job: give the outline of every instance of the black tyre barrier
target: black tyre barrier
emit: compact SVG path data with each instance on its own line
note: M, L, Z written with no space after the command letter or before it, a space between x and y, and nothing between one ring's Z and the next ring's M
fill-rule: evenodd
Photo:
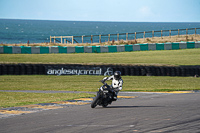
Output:
M71 64L0 64L0 75L49 75L47 74L54 75L112 75L114 71L121 71L122 75L139 76L195 76L200 75L200 66L141 66L121 65L91 65Z

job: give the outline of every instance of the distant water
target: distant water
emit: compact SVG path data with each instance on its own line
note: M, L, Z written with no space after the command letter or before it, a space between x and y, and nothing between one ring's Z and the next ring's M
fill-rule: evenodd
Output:
M0 19L0 43L8 44L9 43L25 43L29 40L30 43L36 43L49 42L49 36L72 36L93 35L106 34L129 33L149 31L155 30L154 31L179 29L194 28L200 28L200 23L195 23L189 22L185 23L159 22L101 22L79 21L59 21L37 20L26 20L6 19ZM83 42L91 42L89 37L85 37ZM99 37L94 37L93 40L94 42L98 42ZM119 39L125 39L125 35L121 35ZM134 39L134 35L129 35L129 39ZM102 37L102 42L108 39L102 36ZM81 43L81 37L75 39ZM111 35L111 40L118 38ZM189 31L189 34L194 34L194 31ZM155 33L155 36L160 36L160 33ZM180 34L185 34L185 31L181 31ZM140 34L136 37L141 37L144 35ZM177 34L177 32L172 32L172 35ZM151 33L145 35L151 37ZM200 34L200 30L197 30L197 33ZM168 35L170 33L164 33L164 35Z

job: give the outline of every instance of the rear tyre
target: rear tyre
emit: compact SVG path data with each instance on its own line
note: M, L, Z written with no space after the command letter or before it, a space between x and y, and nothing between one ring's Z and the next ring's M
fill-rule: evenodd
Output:
M99 100L100 96L98 93L97 95L94 99L91 104L91 108L95 108L96 107Z

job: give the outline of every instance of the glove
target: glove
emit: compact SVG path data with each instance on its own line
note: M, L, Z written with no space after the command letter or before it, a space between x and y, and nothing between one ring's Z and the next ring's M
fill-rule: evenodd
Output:
M100 80L100 82L104 83L106 81L104 80Z
M120 90L116 89L112 89L115 91L113 92L118 92Z

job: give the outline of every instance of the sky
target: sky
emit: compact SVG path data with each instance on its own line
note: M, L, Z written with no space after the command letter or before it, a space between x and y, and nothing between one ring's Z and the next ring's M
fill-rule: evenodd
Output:
M200 0L0 0L0 19L22 19L45 20L56 20L79 21L101 21L124 22L200 22Z

